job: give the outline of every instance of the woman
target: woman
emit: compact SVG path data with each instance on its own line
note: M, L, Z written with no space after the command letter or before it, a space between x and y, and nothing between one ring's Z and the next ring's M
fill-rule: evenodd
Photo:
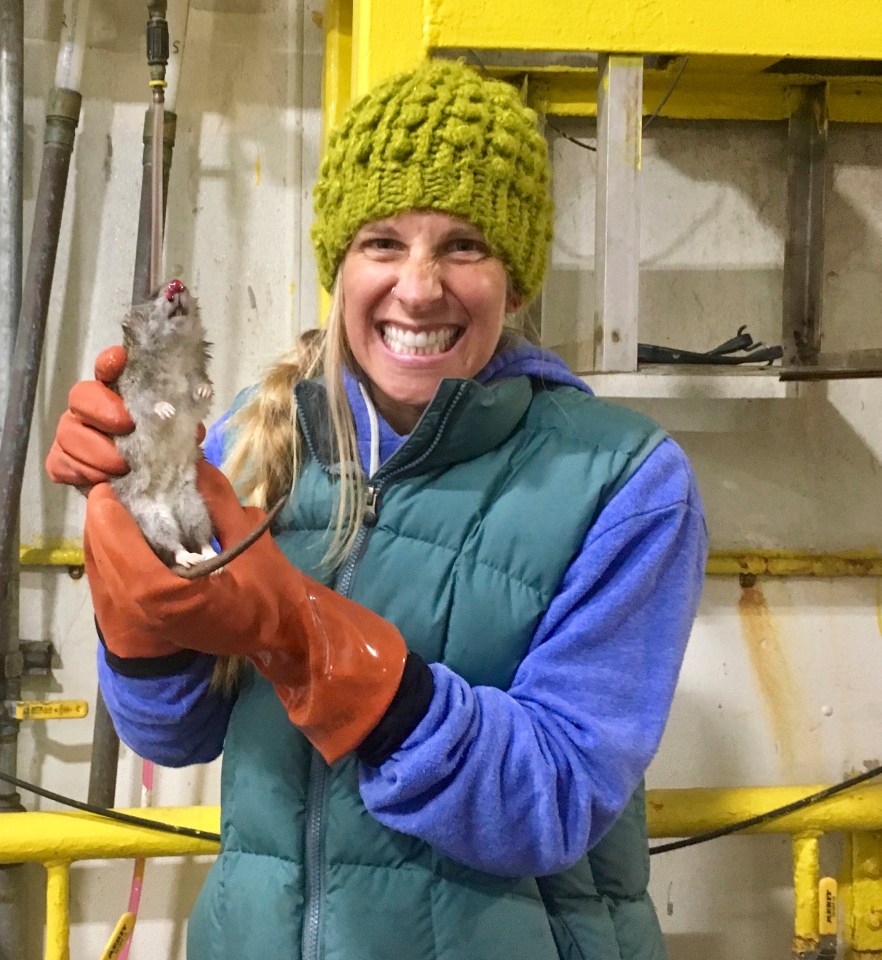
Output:
M183 582L159 564L105 482L90 493L85 532L88 575L104 645L98 655L102 689L122 739L147 758L172 766L211 760L224 748L222 848L189 924L190 960L229 958L549 960L560 957L656 958L665 952L647 888L648 870L642 778L663 730L703 579L707 535L692 473L682 452L652 421L595 399L558 359L503 331L504 318L536 296L544 274L551 220L548 153L534 118L512 88L455 63L434 62L383 84L355 105L331 139L315 193L314 242L322 281L335 295L325 334L310 336L208 434L205 457L226 464L238 493L206 462L199 479L222 545L239 539L279 495L289 498L272 531L217 577ZM78 385L46 465L52 479L84 487L126 469L106 436L132 428L114 395L99 383ZM241 659L231 686L217 681L229 654Z

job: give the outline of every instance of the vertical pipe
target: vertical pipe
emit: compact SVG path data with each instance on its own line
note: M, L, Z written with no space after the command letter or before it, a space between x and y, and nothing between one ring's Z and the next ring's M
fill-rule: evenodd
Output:
M132 293L132 303L139 303L149 298L152 284L153 206L156 189L154 137L159 126L162 130L162 182L160 219L164 222L168 190L168 184L176 134L176 116L173 112L189 15L189 0L176 0L169 15L170 43L166 52L168 57L168 86L164 100L169 109L162 109L162 117L156 116L156 104L152 102L145 115L143 132L142 176ZM100 688L96 696L88 798L90 803L110 807L114 805L118 766L119 741ZM148 17L152 20L164 18L168 5L163 3L148 3ZM148 64L152 58L151 43L148 39Z
M851 879L845 927L846 936L853 960L878 960L882 953L882 831L869 831L851 834Z
M794 926L793 953L796 958L814 956L819 944L819 895L818 890L819 878L820 848L818 834L796 834L792 839L794 904Z
M70 960L69 944L70 934L70 863L66 861L52 861L45 864L47 872L46 905L45 960Z
M76 91L54 88L50 95L46 117L43 158L22 300L21 312L12 364L8 402L0 447L0 542L7 542L16 524L40 365L70 162L82 96ZM13 564L0 563L0 596L7 594L9 582L17 566L17 556Z
M152 229L151 213L152 202L154 107L152 103L145 114L143 138L142 179L132 297L133 303L141 302L149 298L151 292L150 275L150 260ZM163 218L165 211L168 188L168 181L173 153L176 133L176 114L164 109L163 130Z
M21 302L22 270L23 141L23 89L24 23L23 0L0 0L0 362L3 370L11 370ZM21 663L19 649L18 528L17 518L7 523L0 544L0 566L8 572L0 581L0 700L19 698ZM23 869L21 865L0 866L0 960L16 960L24 954ZM0 770L17 775L18 721L0 709ZM0 813L21 809L19 795L4 783L0 788ZM3 423L9 402L9 377L0 378L0 446L3 438Z
M40 365L47 313L69 166L81 102L80 94L73 89L54 87L50 95L46 115L43 159L25 281L21 294L0 440L0 571L0 698L17 700L20 695L21 660L18 631L18 527L19 503ZM0 870L0 960L23 956L23 918L20 867L13 866ZM23 95L23 7L12 0L2 0L3 99L11 86L17 86L19 101ZM66 27L59 55L59 74L67 84L79 84L89 0L70 0L66 10ZM16 774L18 725L3 713L0 722L0 770ZM0 796L0 811L18 808L18 796L8 793ZM4 116L0 136L13 135L14 121ZM8 250L15 245L3 236L2 245ZM13 81L11 65L18 60Z
M100 688L98 686L95 705L89 782L87 799L90 804L106 807L114 807L117 777L119 750L119 740Z

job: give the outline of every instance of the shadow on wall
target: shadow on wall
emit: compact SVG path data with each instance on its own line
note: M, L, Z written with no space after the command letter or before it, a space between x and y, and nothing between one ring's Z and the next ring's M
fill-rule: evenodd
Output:
M767 836L722 838L704 845L653 857L651 891L671 960L741 960L745 957L767 960L790 956L793 925L790 846L789 838ZM727 918L725 926L719 929L702 929L718 923L721 917Z

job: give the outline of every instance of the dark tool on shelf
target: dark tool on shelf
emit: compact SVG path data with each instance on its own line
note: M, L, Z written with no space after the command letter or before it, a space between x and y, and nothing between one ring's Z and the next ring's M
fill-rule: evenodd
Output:
M782 358L784 349L780 346L767 346L761 342L755 342L747 331L745 326L741 326L734 337L707 352L698 352L650 344L638 343L638 363L647 364L737 365L748 363L760 363L769 364Z

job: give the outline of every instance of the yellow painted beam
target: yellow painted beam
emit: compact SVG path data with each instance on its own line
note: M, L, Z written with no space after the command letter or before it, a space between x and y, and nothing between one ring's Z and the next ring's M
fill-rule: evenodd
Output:
M603 0L585 0L579 3L539 3L527 0L425 0L429 45L432 49L459 48L518 50L597 51L613 53L683 54L848 59L882 59L882 32L879 28L879 0L844 0L836 5L825 0L742 0L738 3L721 3L717 0L626 0L611 4Z
M750 551L734 549L726 551L712 551L707 562L706 574L725 576L747 574L769 576L876 577L882 576L882 555L875 551L853 551L834 554L809 554L786 551ZM56 546L49 543L42 547L22 545L20 549L20 561L23 566L53 566L80 567L84 562L82 547L66 541Z
M217 853L216 843L114 822L91 814L76 812L30 812L4 814L0 820L0 863L164 856ZM825 785L778 787L656 789L647 791L648 834L654 838L687 836L734 823L793 802L824 789ZM802 834L865 831L882 831L882 786L861 786L830 798L818 804L761 825L747 832ZM217 806L126 809L121 812L165 823L212 832L219 830L220 811ZM858 872L868 875L881 864L878 847L856 853L855 862L868 864Z
M61 540L54 542L47 542L42 545L20 545L19 557L22 566L82 566L84 562L83 550L81 541Z
M845 925L845 936L854 958L877 957L882 953L882 832L855 834L851 837L851 868L850 885Z
M659 115L670 119L705 120L785 121L792 112L791 90L796 86L817 82L824 79L814 76L784 77L780 75L748 74L694 74L689 64ZM596 71L537 71L531 71L530 104L541 114L578 117L596 117ZM882 122L882 80L857 80L829 79L828 84L828 116L834 122ZM645 71L642 113L646 116L654 114L674 79L674 71Z
M820 860L819 840L817 834L800 834L793 838L794 931L793 944L793 955L798 956L817 949L820 934L819 930L820 920L818 883L820 876L819 866Z
M47 874L46 897L46 924L44 960L70 960L69 944L70 928L70 863L62 860L56 860L45 863Z
M72 861L90 859L172 856L188 854L215 854L218 848L216 843L116 822L93 814L77 812L28 812L4 814L0 820L0 863ZM119 812L160 822L211 832L218 832L220 819L219 806L124 809Z
M361 96L381 80L415 66L427 56L422 3L397 0L353 0L353 97Z
M322 100L322 152L326 143L328 134L340 121L352 97L353 10L351 0L326 0L323 19L324 45ZM330 311L330 294L321 287L319 293L317 325L323 327Z
M711 551L706 567L706 575L732 575L749 574L769 576L814 577L882 577L882 557L876 551L854 551L835 554L805 554L783 551L758 551L750 552L734 550L730 551Z
M324 36L323 84L322 93L322 144L326 142L328 131L338 124L351 98L352 76L352 0L326 0L323 22Z
M814 786L718 788L660 789L647 791L647 814L649 835L653 837L684 837L736 823L798 800L824 789L823 785ZM749 833L783 833L800 834L858 830L865 831L882 830L882 786L861 786L837 795L807 808L749 829Z

